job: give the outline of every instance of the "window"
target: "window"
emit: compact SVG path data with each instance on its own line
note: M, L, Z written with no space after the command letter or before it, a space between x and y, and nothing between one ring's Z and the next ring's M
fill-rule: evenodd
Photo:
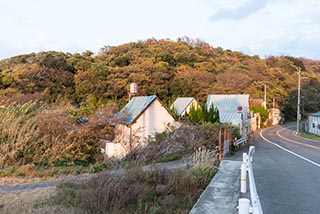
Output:
M315 123L312 123L312 128L315 128Z
M318 129L320 129L320 124L318 124Z

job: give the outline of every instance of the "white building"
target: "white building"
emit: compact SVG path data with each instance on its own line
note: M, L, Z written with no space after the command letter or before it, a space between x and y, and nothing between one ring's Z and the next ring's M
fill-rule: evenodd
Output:
M308 115L308 132L312 134L320 136L320 112L316 112L318 113L315 113Z
M213 105L214 107L218 108L219 112L220 122L223 123L230 123L236 126L239 126L241 135L245 135L251 131L251 123L253 119L255 123L255 119L250 118L249 109L249 94L209 94L207 100L206 106L209 108Z
M171 127L177 127L177 124L174 118L165 106L161 102L156 96L141 96L139 97L133 97L126 105L117 115L119 119L119 124L116 125L115 134L115 138L112 146L110 143L109 148L118 152L113 156L123 156L129 152L133 149L144 144L148 139L154 137L156 133L160 133L167 130L171 130ZM108 151L108 148L106 148L106 152L110 157L112 152Z
M174 109L177 114L178 117L181 117L187 114L192 106L196 109L199 107L198 102L194 99L196 98L190 97L178 97L174 102L172 106L171 105L171 109Z

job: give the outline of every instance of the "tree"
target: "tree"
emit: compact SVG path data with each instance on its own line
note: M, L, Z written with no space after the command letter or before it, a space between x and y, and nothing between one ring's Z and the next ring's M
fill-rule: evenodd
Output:
M200 104L202 105L195 107L197 106L192 105L187 115L187 118L193 122L196 123L207 123L205 122L214 123L218 123L220 122L219 113L218 109L212 105L208 108L207 108L205 104Z
M264 107L265 106L259 105L251 105L250 107L250 111L253 111L253 113L259 113L261 117L262 123L262 124L268 120L269 116L269 110Z

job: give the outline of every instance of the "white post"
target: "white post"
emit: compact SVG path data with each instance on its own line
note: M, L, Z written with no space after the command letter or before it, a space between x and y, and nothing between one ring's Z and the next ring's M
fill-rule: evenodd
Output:
M245 163L242 163L241 166L241 193L246 193L247 191L247 166Z
M243 154L243 161L242 159L243 162L241 163L247 164L247 153L245 151Z
M250 204L250 200L245 198L240 198L239 201L239 212L237 213L242 214L249 214Z

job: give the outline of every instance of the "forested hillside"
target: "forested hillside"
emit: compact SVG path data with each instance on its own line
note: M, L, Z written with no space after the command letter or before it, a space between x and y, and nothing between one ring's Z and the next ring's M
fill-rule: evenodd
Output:
M282 109L288 118L295 116L297 84L296 66L300 66L308 78L302 80L302 103L304 112L312 112L320 110L320 85L319 81L320 75L320 62L302 58L296 58L285 56L276 57L270 56L263 60L257 56L249 56L236 51L224 50L219 47L215 48L204 42L187 38L182 38L177 41L149 39L145 41L134 42L117 46L106 46L96 55L89 51L79 54L74 54L58 52L45 52L22 55L1 61L0 66L1 75L0 90L1 103L5 105L15 102L22 103L37 99L52 103L67 99L72 103L90 112L96 108L109 102L115 102L122 105L129 99L127 94L129 83L134 82L138 83L140 95L155 94L167 104L179 96L193 96L200 100L204 101L209 93L249 93L251 98L263 98L263 85L267 85L267 100L270 107L274 98L276 106Z
M167 103L179 96L193 96L200 100L204 101L209 93L249 93L251 98L263 98L263 85L267 85L267 100L270 107L274 98L276 106L282 109L288 118L293 117L295 113L297 82L296 66L300 66L308 78L302 81L302 102L304 112L311 112L320 110L320 103L315 101L320 100L320 62L302 58L295 58L286 56L276 57L270 56L263 60L257 56L249 56L236 51L224 50L219 47L215 48L204 42L187 38L182 38L177 41L149 39L145 41L134 42L117 46L106 46L96 55L89 51L79 54L74 54L58 52L45 52L22 55L1 61L0 65L1 77L0 88L1 103L5 105L14 102L21 103L36 99L47 101L51 103L64 99L68 99L74 104L90 111L111 101L123 105L128 99L127 94L129 83L134 82L138 83L140 95L156 94L162 100Z
M148 95L155 94L167 105L179 96L194 96L197 100L205 101L209 93L247 93L252 98L263 98L265 84L267 88L267 99L269 107L272 107L272 100L285 114L287 119L296 117L297 84L297 65L303 70L302 87L302 113L320 111L320 61L284 56L262 59L257 56L250 56L237 52L213 47L201 41L183 38L176 41L151 39L112 47L107 45L96 55L89 51L79 54L56 52L44 52L21 55L0 61L0 177L15 174L24 176L36 170L36 174L42 173L43 167L50 170L49 174L59 174L61 170L55 167L71 167L73 171L78 169L71 166L86 166L89 171L95 171L104 166L104 157L100 154L101 140L112 140L114 131L113 114L127 102L129 83L136 82L139 86L139 95Z

